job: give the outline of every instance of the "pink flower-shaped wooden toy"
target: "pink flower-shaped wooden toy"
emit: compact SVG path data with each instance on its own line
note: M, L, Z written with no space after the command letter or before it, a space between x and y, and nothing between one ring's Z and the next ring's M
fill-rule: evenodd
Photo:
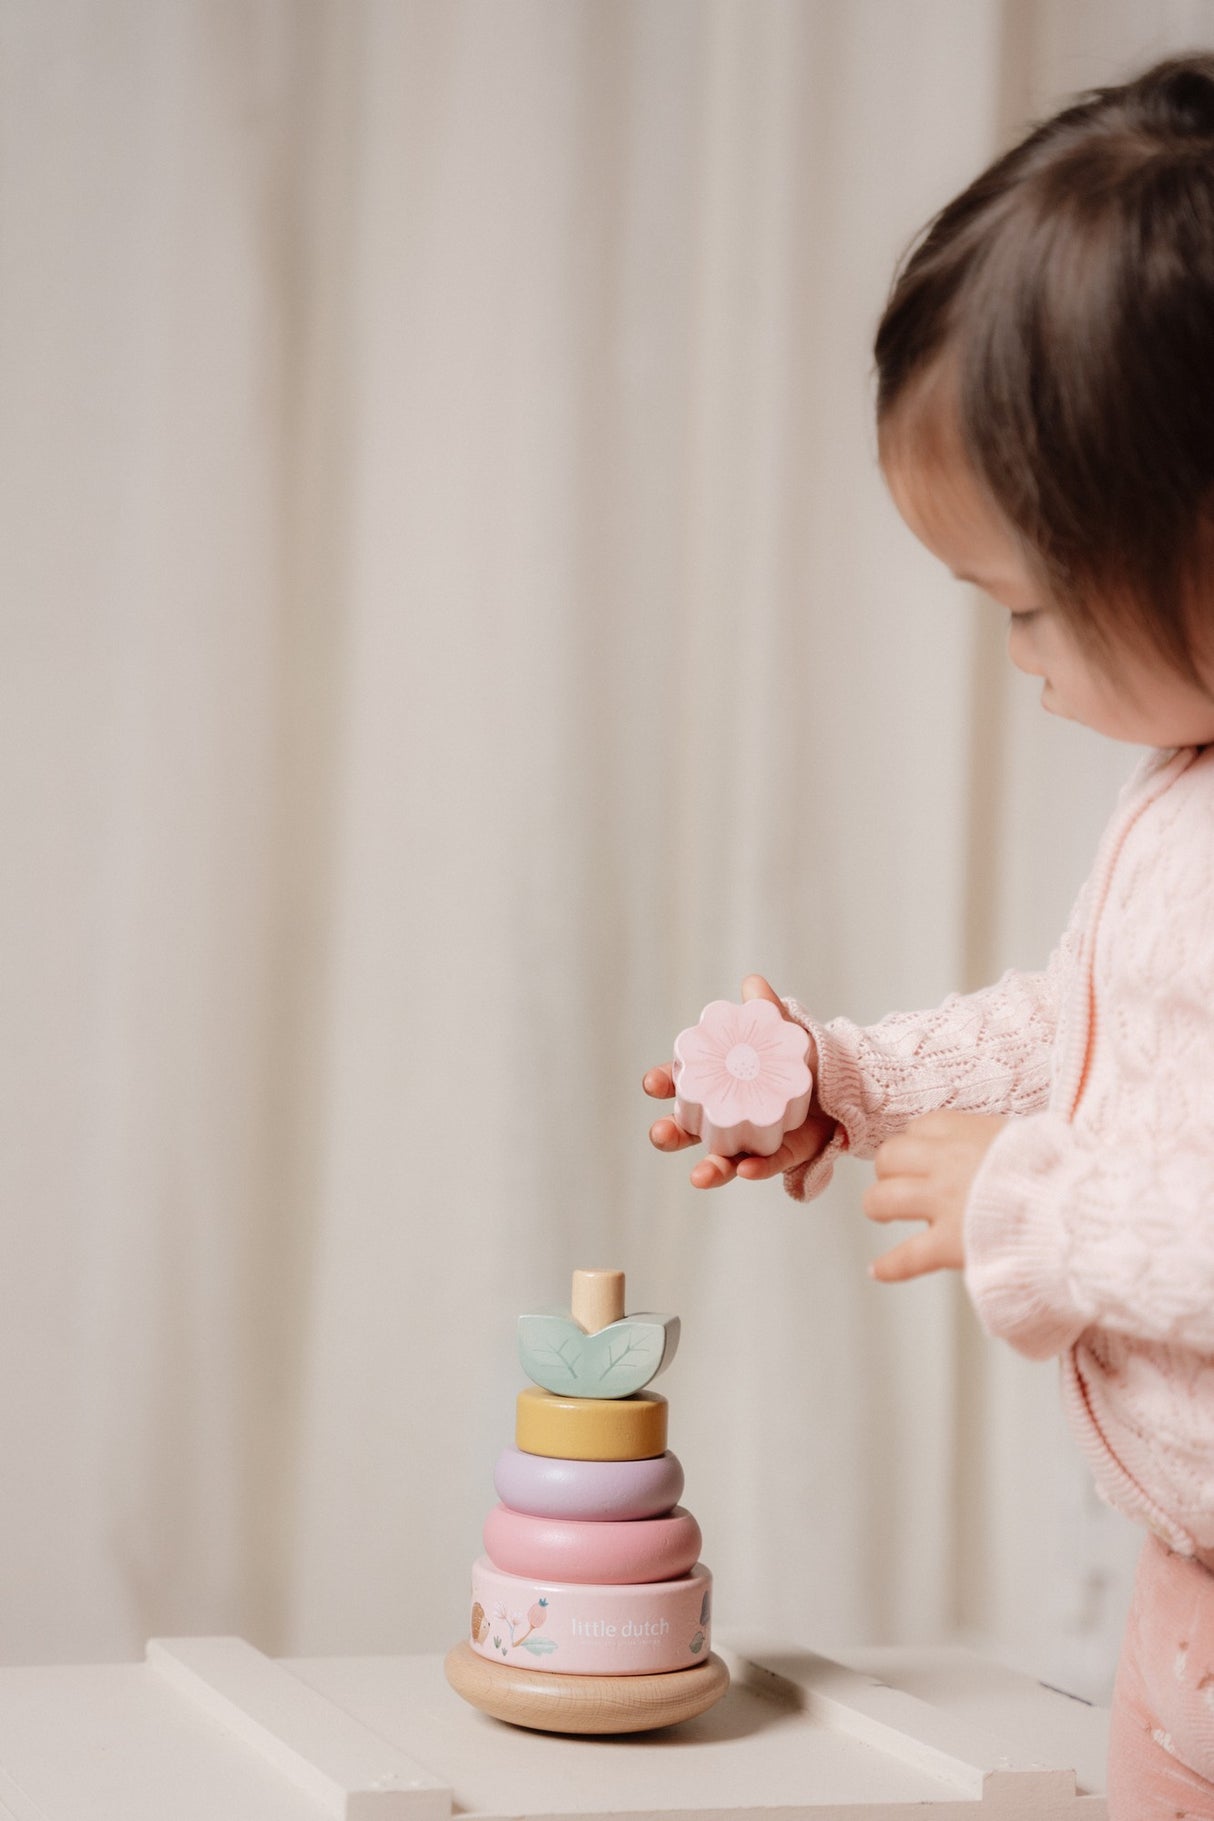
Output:
M786 1132L801 1126L809 1110L813 1082L807 1063L809 1040L804 1029L784 1019L776 1006L765 999L740 1004L719 1000L707 1005L698 1024L681 1032L674 1044L673 1078L675 1087L674 1118L684 1130L701 1137L708 1151L727 1157L744 1152L769 1157L777 1151Z

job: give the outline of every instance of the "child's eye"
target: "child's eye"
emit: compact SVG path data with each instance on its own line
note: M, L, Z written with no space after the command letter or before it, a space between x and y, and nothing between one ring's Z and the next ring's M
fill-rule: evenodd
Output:
M1021 610L1009 610L1010 619L1013 623L1024 624L1032 621L1038 618L1042 610L1038 608Z

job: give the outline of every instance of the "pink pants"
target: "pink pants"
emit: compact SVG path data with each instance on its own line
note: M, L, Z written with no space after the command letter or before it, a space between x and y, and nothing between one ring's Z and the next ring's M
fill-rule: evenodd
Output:
M1154 1537L1148 1537L1140 1555L1113 1694L1108 1775L1108 1818L1115 1821L1214 1821L1214 1574L1194 1561L1175 1555Z

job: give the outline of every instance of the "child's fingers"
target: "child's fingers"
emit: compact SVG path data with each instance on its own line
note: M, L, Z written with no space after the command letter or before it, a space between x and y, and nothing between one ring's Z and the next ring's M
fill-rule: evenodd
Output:
M887 1140L877 1151L873 1161L877 1177L904 1176L924 1177L929 1174L938 1153L933 1145L904 1131Z
M816 1143L802 1145L796 1142L799 1133L788 1137L775 1153L766 1157L746 1153L737 1159L737 1173L746 1180L755 1181L766 1180L792 1169L821 1147Z
M905 1281L942 1268L943 1262L932 1230L928 1229L919 1233L882 1255L869 1266L869 1274L879 1282L896 1282Z
M756 974L750 974L743 979L741 989L743 1003L762 998L774 1004L786 1021L791 1021L787 1011L778 995L763 976Z
M654 1147L664 1152L673 1153L700 1142L698 1137L683 1130L673 1118L667 1117L655 1122L651 1127L649 1133L650 1140Z
M769 1157L746 1155L738 1159L738 1174L748 1181L765 1180L794 1168L816 1157L830 1141L835 1129L835 1121L825 1116L811 1114L801 1127L789 1134L776 1152Z
M719 1187L732 1180L736 1172L737 1160L723 1157L717 1154L712 1154L699 1161L690 1174L690 1180L693 1186L703 1189Z
M674 1088L671 1067L668 1065L651 1068L645 1075L642 1084L646 1095L657 1098L671 1098L674 1093Z
M795 1166L789 1154L789 1148L786 1144L768 1158L749 1154L743 1155L736 1160L736 1170L738 1175L746 1180L753 1181L767 1180Z
M862 1198L863 1211L869 1219L880 1222L930 1218L936 1212L936 1203L930 1192L930 1186L925 1178L906 1176L876 1178L866 1189Z

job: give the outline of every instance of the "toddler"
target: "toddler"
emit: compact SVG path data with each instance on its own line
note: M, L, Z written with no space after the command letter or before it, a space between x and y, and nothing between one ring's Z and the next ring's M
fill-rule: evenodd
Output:
M1151 748L1126 787L1064 936L1046 969L862 1029L842 1018L823 1024L752 975L743 994L770 998L809 1032L816 1093L808 1116L773 1158L704 1156L690 1177L701 1188L783 1174L793 1196L817 1195L843 1150L876 1162L863 1207L872 1220L924 1223L871 1267L881 1282L959 1268L985 1328L1033 1359L1059 1356L1068 1417L1104 1497L1147 1530L1115 1684L1109 1766L1110 1821L1214 1817L1214 55L1169 60L1123 86L1091 92L1032 132L938 215L898 272L875 342L880 466L910 530L959 578L976 583L1006 611L1011 662L1042 681L1042 706L1110 737ZM669 1152L695 1142L667 1116L651 1127L652 1143ZM668 1067L644 1077L650 1096L673 1094Z

